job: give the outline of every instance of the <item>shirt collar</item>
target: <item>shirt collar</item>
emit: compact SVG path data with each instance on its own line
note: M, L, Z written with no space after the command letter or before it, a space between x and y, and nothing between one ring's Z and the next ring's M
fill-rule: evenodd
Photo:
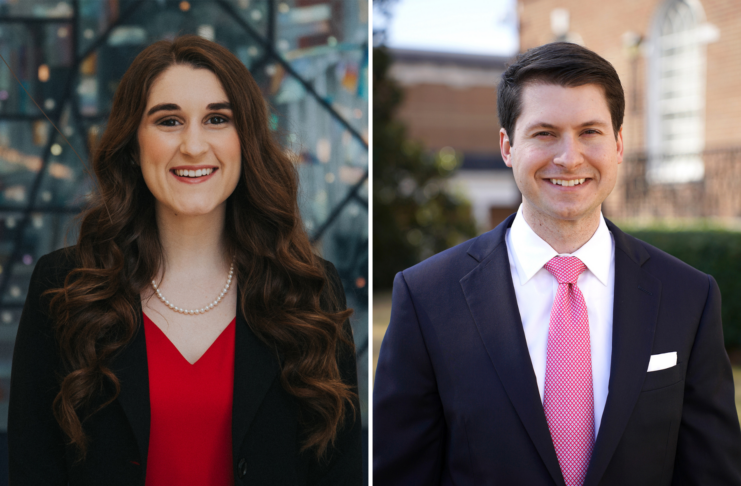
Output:
M604 218L600 213L600 222L597 230L587 243L571 254L559 254L546 242L533 231L526 221L522 213L522 204L519 209L510 229L510 240L512 244L512 251L521 285L525 284L549 261L556 256L573 256L578 257L603 285L607 285L612 254L612 237L606 225Z

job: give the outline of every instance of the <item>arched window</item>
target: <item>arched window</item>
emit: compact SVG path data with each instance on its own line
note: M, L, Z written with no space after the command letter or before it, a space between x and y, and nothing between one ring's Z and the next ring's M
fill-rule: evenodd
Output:
M677 183L701 180L705 174L701 154L704 148L705 73L705 44L717 38L717 29L706 23L702 7L698 0L667 0L660 6L653 23L651 37L651 56L649 69L648 124L648 143L650 158L647 176L651 182L664 183Z

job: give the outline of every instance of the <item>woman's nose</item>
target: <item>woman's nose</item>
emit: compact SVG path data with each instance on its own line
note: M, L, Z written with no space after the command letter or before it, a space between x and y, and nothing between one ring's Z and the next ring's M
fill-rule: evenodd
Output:
M203 128L196 124L190 124L192 125L182 132L182 138L180 148L180 153L193 157L197 157L208 151L208 143L203 132Z

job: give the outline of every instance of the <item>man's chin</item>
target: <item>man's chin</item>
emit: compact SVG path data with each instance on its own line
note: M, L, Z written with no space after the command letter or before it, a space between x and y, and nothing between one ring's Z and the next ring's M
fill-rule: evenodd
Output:
M538 208L538 212L543 216L553 221L558 221L574 223L590 219L597 216L600 212L601 204L596 207L585 207L584 205L568 204L562 205L552 205Z
M599 215L600 210L599 207L595 209L573 208L567 208L555 211L551 214L553 219L565 222L578 223L578 222L588 220Z

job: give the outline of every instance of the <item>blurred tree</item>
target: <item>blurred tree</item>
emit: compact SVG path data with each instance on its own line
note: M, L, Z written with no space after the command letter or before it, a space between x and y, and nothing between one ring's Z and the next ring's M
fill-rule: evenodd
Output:
M373 0L373 7L374 16L373 27L373 42L375 46L385 45L387 38L387 31L392 15L392 10L394 5L399 0Z
M394 118L395 112L402 100L403 91L388 75L392 60L385 47L374 48L373 81L373 208L373 272L375 289L390 289L395 273L476 235L476 227L470 204L462 195L451 192L447 180L460 165L461 159L451 147L432 154L419 143L408 139L405 125Z

